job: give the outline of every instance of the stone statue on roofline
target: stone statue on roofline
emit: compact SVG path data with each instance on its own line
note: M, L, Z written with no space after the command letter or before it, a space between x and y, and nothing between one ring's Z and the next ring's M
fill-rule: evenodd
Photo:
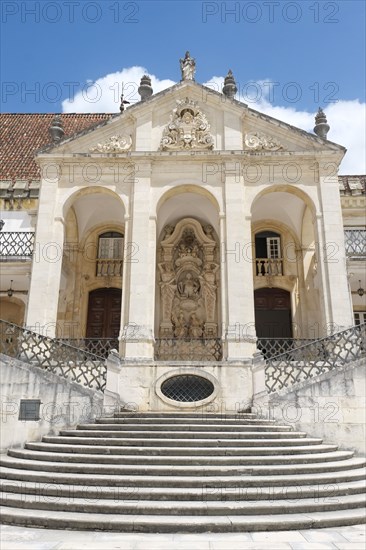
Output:
M195 59L190 57L190 54L188 50L185 54L185 57L180 59L180 65L182 77L181 81L182 80L194 80L194 77L196 68L196 64Z

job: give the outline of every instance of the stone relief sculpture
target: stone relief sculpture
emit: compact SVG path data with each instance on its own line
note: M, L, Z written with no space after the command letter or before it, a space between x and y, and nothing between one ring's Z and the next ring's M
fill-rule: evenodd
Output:
M210 132L210 125L206 117L200 109L195 101L186 98L185 100L177 100L177 107L174 109L169 122L163 133L160 146L161 150L198 149L213 149L213 138Z
M131 136L121 135L114 135L109 138L105 143L98 143L97 145L90 148L90 152L113 153L125 152L130 150L132 146L132 140Z
M218 334L217 301L219 265L217 261L219 252L213 233L213 227L207 226L209 230L205 232L200 223L196 220L189 218L178 223L172 232L170 226L164 229L160 252L160 261L158 267L160 274L160 337L183 339L215 338Z
M196 67L196 63L194 58L191 58L189 51L185 52L185 57L180 59L180 65L182 80L194 80L194 78Z
M262 134L256 133L250 133L245 135L244 140L244 148L248 150L257 151L265 150L266 151L274 151L283 150L283 147L281 143L273 137Z

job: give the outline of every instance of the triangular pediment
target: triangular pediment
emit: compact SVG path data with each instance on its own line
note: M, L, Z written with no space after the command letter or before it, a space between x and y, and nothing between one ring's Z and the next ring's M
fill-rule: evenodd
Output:
M51 144L39 152L52 155L75 154L99 155L103 154L124 155L142 151L153 152L176 150L244 151L248 153L319 152L335 151L341 153L345 151L343 147L250 108L244 103L226 97L221 93L192 81L183 81L127 108L123 113L114 115L110 119L74 135L66 137L56 144Z

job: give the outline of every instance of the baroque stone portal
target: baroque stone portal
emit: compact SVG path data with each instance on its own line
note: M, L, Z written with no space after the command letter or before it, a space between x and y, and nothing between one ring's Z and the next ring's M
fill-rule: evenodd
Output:
M160 338L216 338L218 334L217 304L218 292L218 273L219 269L218 258L219 250L213 236L213 228L209 226L202 227L200 223L196 220L189 218L179 222L176 226L166 226L160 250L158 267L160 274Z

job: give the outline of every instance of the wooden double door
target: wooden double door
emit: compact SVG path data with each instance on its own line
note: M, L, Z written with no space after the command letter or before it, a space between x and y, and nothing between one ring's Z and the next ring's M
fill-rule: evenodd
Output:
M263 288L254 291L255 300L255 317L256 333L258 338L292 338L291 294L283 289L275 288Z
M93 339L106 338L117 339L119 335L121 314L121 297L122 293L121 289L113 288L96 289L89 293L88 311L86 337Z

